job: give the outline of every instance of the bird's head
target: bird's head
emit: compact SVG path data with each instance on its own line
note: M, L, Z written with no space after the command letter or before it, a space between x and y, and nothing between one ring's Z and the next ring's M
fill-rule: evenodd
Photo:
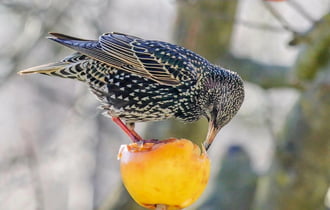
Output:
M231 71L218 67L215 72L216 73L211 76L206 83L206 87L208 88L208 99L206 105L206 111L205 115L209 122L208 132L206 139L204 143L205 148L208 149L219 131L223 127L234 117L240 108L243 102L244 98L244 89L243 82L239 75Z

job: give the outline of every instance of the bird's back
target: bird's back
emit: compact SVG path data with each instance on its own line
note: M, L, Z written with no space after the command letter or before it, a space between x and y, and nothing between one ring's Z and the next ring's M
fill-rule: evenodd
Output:
M58 62L35 67L22 71L21 74L37 73L79 80L87 83L91 90L103 104L103 108L111 115L123 118L127 121L150 121L161 120L176 117L184 120L191 121L199 118L200 113L195 113L198 109L195 108L193 103L187 103L192 101L193 94L189 93L192 89L197 81L200 69L207 61L196 54L184 48L164 42L145 40L136 37L123 34L110 33L102 35L99 40L86 40L60 34L53 33L54 37L51 39L77 51Z

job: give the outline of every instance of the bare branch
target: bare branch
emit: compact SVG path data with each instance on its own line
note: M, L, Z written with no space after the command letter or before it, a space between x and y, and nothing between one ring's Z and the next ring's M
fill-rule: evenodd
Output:
M247 58L239 58L229 54L219 59L219 63L223 66L230 69L234 69L241 75L244 80L257 84L266 89L270 88L283 87L287 87L301 89L305 87L298 81L293 80L291 76L290 77L291 72L288 67L282 66L272 65L268 65L257 62Z
M310 15L301 5L294 0L287 0L288 3L297 11L304 17L311 22L313 22L313 23L317 21L318 20L316 20L312 17Z
M286 30L295 34L297 34L297 31L291 27L291 26L282 16L278 11L273 8L269 2L263 1L262 1L264 5L273 16L277 19L284 29L286 29Z
M5 84L8 80L15 75L18 67L20 63L16 61L20 61L25 59L24 58L31 50L35 48L38 43L44 38L43 36L39 36L33 43L29 45L29 47L22 49L13 56L10 56L11 63L13 64L7 74L1 78L0 83L0 87ZM48 32L49 28L53 28L55 26L60 22L61 18L65 17L65 13L67 12L67 8L68 8L76 1L68 0L67 5L62 7L62 10L58 11L50 23L46 23L46 21L44 21L40 24L42 24L41 29L43 30L39 33L41 34L45 34ZM4 4L9 8L16 9L15 4L9 3ZM23 8L28 7L25 4L19 4L20 8ZM21 35L24 36L24 34Z
M281 32L286 32L286 30L284 28L276 26L271 26L273 25L266 24L255 22L245 20L235 19L234 22L234 24L240 24L247 27L259 30L265 30L274 32L278 32L283 33Z

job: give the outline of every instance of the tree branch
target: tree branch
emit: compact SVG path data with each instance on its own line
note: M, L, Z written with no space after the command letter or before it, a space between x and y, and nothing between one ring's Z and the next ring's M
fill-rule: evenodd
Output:
M219 63L223 66L230 69L234 69L244 80L257 84L264 88L287 87L302 89L303 87L299 82L292 79L291 74L289 68L284 66L268 65L246 58L239 58L229 54L225 56L220 58Z
M295 33L293 34L297 33L296 30L294 30L291 26L288 21L286 21L278 11L273 8L269 2L263 1L262 1L264 5L271 14L277 19L284 29L285 29L290 32Z
M298 3L294 0L287 0L288 3L297 11L304 17L311 22L315 23L317 21L312 17L311 17L309 13Z

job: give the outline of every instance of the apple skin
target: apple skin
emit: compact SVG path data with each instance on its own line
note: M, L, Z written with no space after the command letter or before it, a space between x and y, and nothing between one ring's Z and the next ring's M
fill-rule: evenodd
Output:
M158 205L165 205L172 209L181 209L190 205L198 199L207 185L210 173L210 161L205 151L201 152L200 148L189 140L183 139L168 139L163 140L158 143L146 143L142 145L135 143L122 146L118 155L120 162L120 166L121 176L124 184L130 194L135 201L142 206L153 209Z

